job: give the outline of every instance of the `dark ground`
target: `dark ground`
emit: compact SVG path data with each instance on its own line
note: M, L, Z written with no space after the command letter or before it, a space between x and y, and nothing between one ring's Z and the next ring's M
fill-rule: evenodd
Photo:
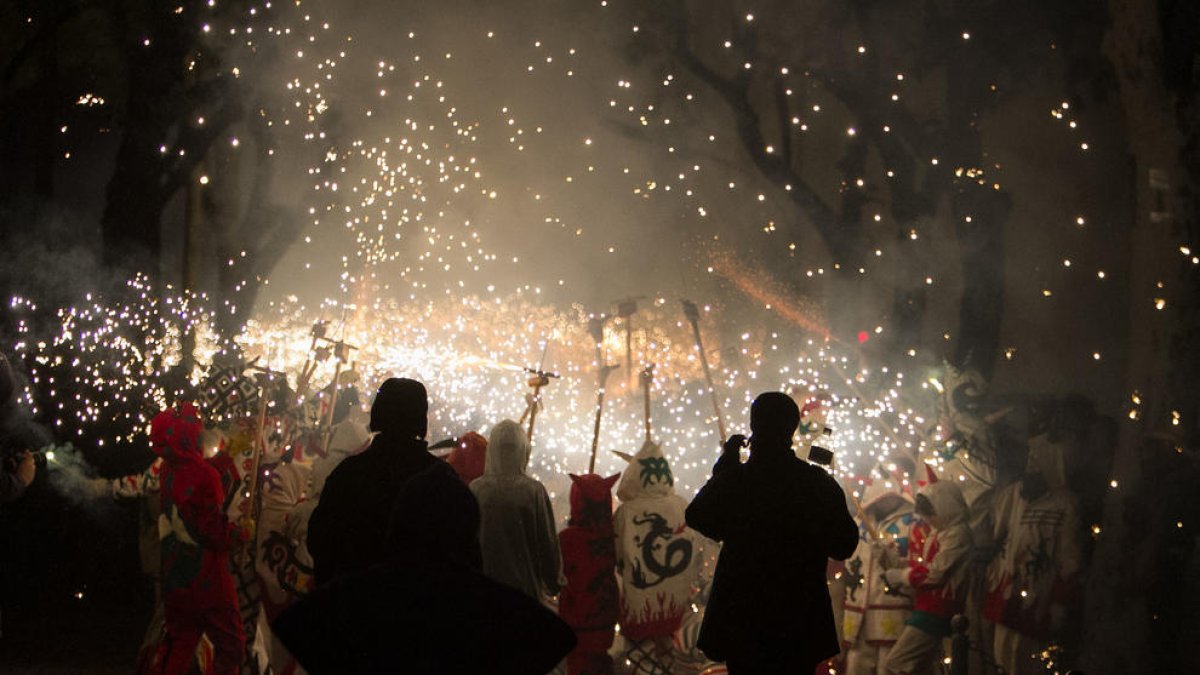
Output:
M136 546L137 504L98 500L79 505L68 502L39 480L15 503L0 506L0 672L17 674L132 673L138 649L153 608L153 590L142 576Z

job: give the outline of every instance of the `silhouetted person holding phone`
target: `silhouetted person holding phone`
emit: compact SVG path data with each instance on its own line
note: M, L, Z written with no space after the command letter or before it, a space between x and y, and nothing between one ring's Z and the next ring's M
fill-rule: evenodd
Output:
M790 445L801 415L793 399L780 392L762 393L751 406L750 459L742 465L738 453L747 441L738 434L728 439L711 477L685 512L688 526L723 544L697 646L710 658L726 662L731 674L770 673L812 673L817 663L838 653L839 648L825 576L827 558L843 560L852 555L858 543L858 529L849 512L842 489L826 471L796 457Z

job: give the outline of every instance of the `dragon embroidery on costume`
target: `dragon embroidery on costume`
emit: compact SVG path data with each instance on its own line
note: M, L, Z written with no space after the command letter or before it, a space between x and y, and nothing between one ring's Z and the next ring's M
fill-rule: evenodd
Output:
M272 531L267 536L262 545L262 552L268 568L273 571L280 587L295 598L306 594L311 586L313 569L298 560L296 543L284 534Z
M852 602L857 600L857 593L865 581L865 577L862 572L863 562L860 557L854 557L846 564L845 577L846 589Z
M632 522L636 526L649 525L649 531L634 540L640 544L641 552L640 560L634 559L632 584L640 589L650 588L670 577L676 576L688 569L692 556L692 542L686 538L674 539L676 533L668 527L666 519L658 513L643 512L643 517L633 517ZM648 579L642 566L644 560L646 570L657 577L653 580ZM664 548L666 553L661 561L655 553Z
M1026 579L1036 579L1052 568L1052 560L1048 548L1048 539L1045 537L1041 537L1037 548L1030 547L1026 549L1026 559L1024 564Z

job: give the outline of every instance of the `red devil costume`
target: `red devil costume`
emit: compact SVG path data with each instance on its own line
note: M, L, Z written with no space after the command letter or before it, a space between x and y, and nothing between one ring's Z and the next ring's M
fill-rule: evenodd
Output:
M559 535L567 584L560 594L559 616L574 630L578 640L577 648L567 657L568 675L607 675L613 673L613 664L607 652L613 643L615 625L618 619L618 588L615 573L615 537L612 515L612 489L620 474L606 478L593 474L578 476L571 474L570 506L571 510L569 524Z
M228 562L230 548L240 540L243 532L225 517L222 484L218 471L203 459L200 440L203 428L195 405L184 403L179 407L162 412L153 419L151 427L151 446L164 460L161 476L161 514L159 518L163 593L167 625L165 673L170 674L187 672L201 636L206 634L214 646L213 674L237 673L241 666L245 638L237 608L237 597Z
M455 447L446 458L447 463L452 467L463 483L468 485L484 473L487 444L487 439L475 432L468 432L459 438Z

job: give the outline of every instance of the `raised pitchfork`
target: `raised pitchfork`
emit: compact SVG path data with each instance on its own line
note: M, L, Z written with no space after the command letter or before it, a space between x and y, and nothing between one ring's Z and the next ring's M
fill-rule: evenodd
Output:
M590 319L588 329L595 343L597 370L597 402L588 472L594 474L605 395L606 382L612 371L618 369L619 365L611 365L606 363L607 359L606 350L602 349L603 337L603 327L606 320L604 315Z
M643 391L644 401L644 414L645 442L651 442L651 387L653 383L654 376L655 364L651 363L640 373L640 380Z
M682 304L685 315L692 328L694 338L707 384L710 392L712 405L718 427L721 442L722 446L726 438L726 430L717 392L714 385L706 353L703 346L701 334L699 327L699 311L697 306L689 300L683 299Z

